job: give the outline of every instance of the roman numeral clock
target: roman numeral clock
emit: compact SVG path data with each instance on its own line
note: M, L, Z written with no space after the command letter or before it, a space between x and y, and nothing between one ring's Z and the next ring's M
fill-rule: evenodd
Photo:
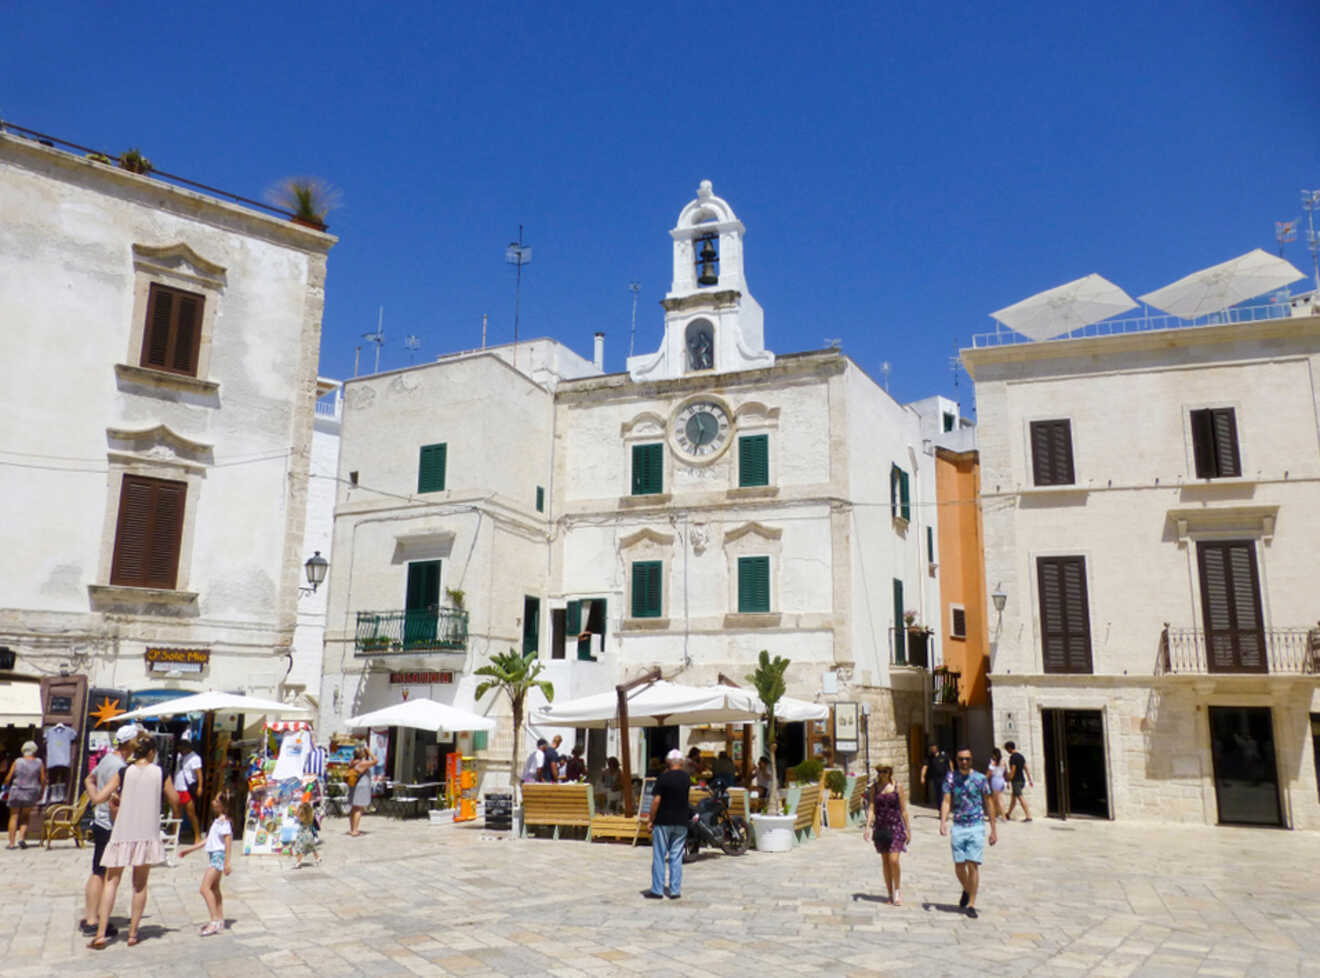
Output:
M719 402L707 397L689 402L678 410L671 427L673 444L677 452L688 461L702 464L714 461L729 444L732 431L732 422L728 410Z

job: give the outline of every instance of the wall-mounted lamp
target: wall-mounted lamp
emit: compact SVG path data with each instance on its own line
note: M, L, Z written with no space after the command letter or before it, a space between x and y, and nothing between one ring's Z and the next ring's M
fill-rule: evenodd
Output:
M1006 604L1007 596L1002 587L1002 583L998 583L991 595L992 601L997 612L1002 615Z
M328 562L317 550L304 564L307 581L311 588L299 586L300 593L305 594L315 593L321 583L325 580L328 569Z

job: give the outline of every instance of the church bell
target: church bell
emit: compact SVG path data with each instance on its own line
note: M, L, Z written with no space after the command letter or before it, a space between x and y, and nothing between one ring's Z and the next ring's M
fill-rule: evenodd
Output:
M698 284L702 286L714 285L718 283L718 274L717 270L718 256L714 244L713 236L708 236L701 239L702 243L698 261L700 267L698 279Z

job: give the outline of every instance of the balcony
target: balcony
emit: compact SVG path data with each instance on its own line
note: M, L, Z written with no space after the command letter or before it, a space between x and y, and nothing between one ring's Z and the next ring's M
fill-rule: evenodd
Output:
M1246 631L1218 630L1208 633L1201 629L1172 627L1166 623L1162 632L1155 674L1163 676L1252 675L1276 675L1291 676L1320 675L1320 628L1290 627Z
M468 613L462 610L446 608L423 610L357 612L354 654L361 656L375 656L436 651L465 651L468 634Z
M926 669L929 665L929 648L931 632L923 628L905 628L896 629L892 627L889 630L890 652L890 665Z
M933 671L932 696L932 704L937 707L959 707L959 681L961 677L960 672L950 670L946 667L938 667Z

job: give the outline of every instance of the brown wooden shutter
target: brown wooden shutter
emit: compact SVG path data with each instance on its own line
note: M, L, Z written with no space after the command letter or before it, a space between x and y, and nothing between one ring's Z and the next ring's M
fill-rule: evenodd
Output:
M1220 478L1241 476L1241 469L1234 409L1229 408L1195 410L1190 412L1194 459L1197 478Z
M1074 473L1070 420L1033 421L1030 426L1033 472L1033 483L1040 486L1073 484L1075 480Z
M1089 610L1086 592L1085 560L1081 557L1042 557L1037 560L1041 631L1044 671L1048 673L1092 673L1092 666Z
M196 374L202 307L203 301L200 297L184 293L180 293L175 304L177 308L175 319L175 341L171 363L172 369L178 372L189 374Z
M110 584L120 586L147 587L171 590L175 588L186 497L186 483L125 475L122 484Z
M148 312L142 356L142 365L147 366L165 368L168 364L168 355L174 296L170 290L154 285L150 288Z
M189 375L196 375L205 296L170 288L156 283L150 287L141 361L142 365Z
M1208 666L1211 672L1266 672L1268 668L1258 580L1253 541L1202 541L1197 544Z

